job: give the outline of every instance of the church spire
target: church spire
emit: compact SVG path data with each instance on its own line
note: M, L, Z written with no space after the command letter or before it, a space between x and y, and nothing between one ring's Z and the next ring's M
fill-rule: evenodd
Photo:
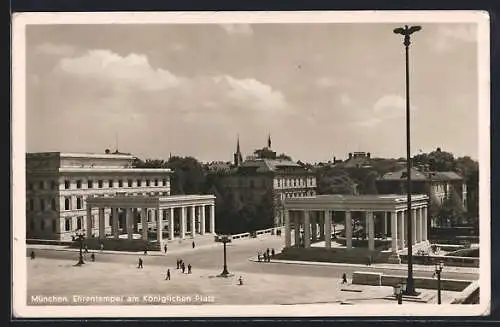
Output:
M240 145L239 138L239 134L237 134L237 144L236 153L240 153Z
M237 136L237 142L236 151L234 154L234 166L238 167L243 161L242 155L240 150L239 133Z
M269 132L268 137L267 143L269 150L271 147L271 136Z

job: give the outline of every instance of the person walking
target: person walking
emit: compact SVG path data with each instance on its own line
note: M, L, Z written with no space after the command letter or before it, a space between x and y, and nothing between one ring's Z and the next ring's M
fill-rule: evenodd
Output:
M347 277L346 273L343 273L342 276L342 284L347 284Z
M35 259L35 254L34 249L33 252L32 250L30 254L31 260L33 260Z
M259 251L258 253L258 257L257 255L258 261L259 262L261 262L261 255Z
M148 251L146 247L144 250L144 255L147 255L148 253Z
M193 240L192 245L193 250L195 247L195 242Z
M180 267L180 261L178 258L176 261L176 269L179 269Z
M167 244L165 244L164 247L164 252L167 253Z
M171 279L170 270L171 269L168 269L166 275L166 280L170 280Z
M95 255L93 252L90 256L92 262L95 262Z
M88 254L89 253L88 246L89 245L85 244L84 249L84 253Z
M188 264L188 268L187 266L188 270L188 274L191 274L192 272L192 268L191 264Z
M100 251L102 252L104 248L104 245L102 241L100 244Z
M140 258L138 260L138 267L136 268L140 269L138 268L143 268L143 260L144 259Z
M185 273L185 267L186 269L185 265L185 264L186 263L182 262L181 267L182 273Z
M271 256L274 257L275 255L275 251L274 247L271 251Z

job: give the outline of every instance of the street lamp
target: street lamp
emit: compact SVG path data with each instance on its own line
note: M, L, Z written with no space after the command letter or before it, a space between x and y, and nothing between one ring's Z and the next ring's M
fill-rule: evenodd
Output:
M409 80L409 47L411 43L410 38L411 34L419 31L423 28L420 26L411 26L405 25L404 29L402 27L392 30L396 34L404 35L405 56L406 88L406 144L407 176L407 223L408 227L407 229L408 249L408 270L407 283L405 293L409 295L415 295L417 294L414 287L413 274L412 251L412 228L413 230L411 215L412 214L411 207L412 182L411 179L411 164L410 129L410 103Z
M444 264L441 260L441 262L435 264L435 271L434 276L438 277L437 278L437 292L438 292L437 296L437 300L438 304L441 304L441 273L443 269L444 265Z
M79 253L79 260L77 264L76 265L80 266L84 264L83 257L83 248L84 232L80 230L79 229L76 233L77 238L79 242L79 248L80 246Z
M222 273L218 276L223 277L229 277L230 275L227 268L227 263L226 244L232 241L228 235L224 235L220 237L220 241L223 243L224 247L224 264Z

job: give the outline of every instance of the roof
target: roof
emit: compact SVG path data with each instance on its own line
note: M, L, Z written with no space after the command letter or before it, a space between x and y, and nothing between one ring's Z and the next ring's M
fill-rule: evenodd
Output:
M412 180L420 180L424 181L429 180L461 180L463 179L460 175L455 172L449 171L444 172L430 171L419 171L418 169L412 168L411 172L411 176ZM378 180L398 180L405 179L407 170L408 169L404 168L394 172L390 172L385 174Z
M35 153L26 153L26 158L37 157L49 157L58 156L62 158L87 158L110 159L127 159L132 160L136 158L135 156L129 154L119 153L111 153L107 154L99 153L76 153L54 152L39 152Z
M243 162L240 167L245 168L256 168L256 172L270 172L275 171L281 168L289 168L287 167L301 168L301 166L293 161L277 159L251 159Z

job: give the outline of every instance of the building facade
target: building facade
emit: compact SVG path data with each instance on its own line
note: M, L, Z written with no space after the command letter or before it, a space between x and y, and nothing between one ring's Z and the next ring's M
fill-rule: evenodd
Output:
M315 173L286 158L281 157L276 155L276 152L271 149L271 137L269 136L267 142L267 146L261 149L254 150L254 156L248 156L243 162L238 139L237 145L237 149L234 155L234 163L231 170L219 175L220 180L225 194L230 194L234 203L241 207L247 204L259 205L271 197L272 205L274 210L272 219L274 226L282 226L284 222L283 212L283 204L286 198L312 197L316 195L316 180Z
M171 169L136 169L131 167L135 157L127 154L88 154L49 152L47 153L27 153L26 158L26 208L27 238L36 238L62 240L70 240L76 231L85 229L90 225L91 231L85 230L89 236L98 232L98 212L91 212L91 221L87 223L87 198L97 196L110 197L118 195L143 196L170 196L170 179ZM111 209L107 208L103 213L105 221L105 233L111 233ZM154 216L148 214L148 221L154 226Z

